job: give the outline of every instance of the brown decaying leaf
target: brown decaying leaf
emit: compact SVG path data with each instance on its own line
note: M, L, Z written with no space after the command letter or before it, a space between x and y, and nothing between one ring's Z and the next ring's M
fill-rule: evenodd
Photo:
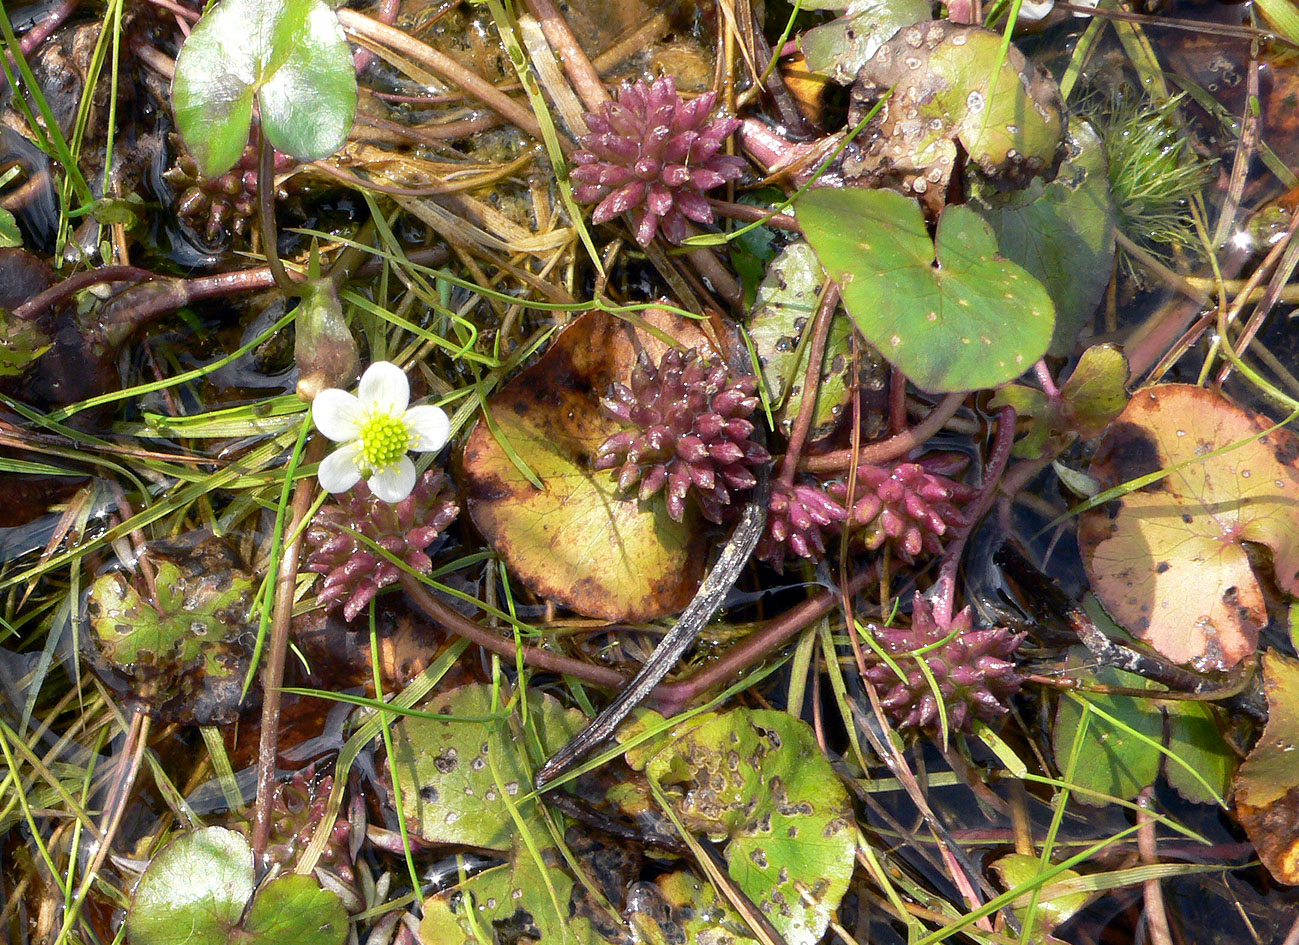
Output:
M705 548L697 517L690 513L682 523L671 522L661 501L643 502L618 495L611 473L593 471L590 458L605 439L623 427L599 407L599 398L615 380L626 383L641 350L656 364L668 346L658 337L602 312L582 315L559 335L544 356L487 400L486 408L499 431L538 475L546 488L538 491L517 468L487 424L480 420L467 438L462 457L467 509L476 527L503 558L513 574L535 593L586 615L612 620L643 620L677 612L687 604L701 579ZM718 344L701 330L701 324L656 308L642 313L645 321L686 347L698 347L706 357L719 358Z
M1263 734L1237 774L1234 796L1238 818L1258 852L1260 859L1278 881L1299 886L1299 761L1294 752L1299 740L1299 661L1269 651L1263 660L1265 688L1269 707L1269 718Z
M1096 594L1115 621L1173 661L1207 671L1228 669L1256 650L1258 635L1269 619L1263 592L1244 544L1265 545L1271 552L1277 586L1290 594L1299 590L1299 437L1281 428L1219 455L1193 462L1154 482L1081 516L1079 538L1085 566ZM1090 471L1103 490L1191 460L1256 435L1273 423L1238 406L1216 392L1188 385L1167 384L1139 390L1102 438Z

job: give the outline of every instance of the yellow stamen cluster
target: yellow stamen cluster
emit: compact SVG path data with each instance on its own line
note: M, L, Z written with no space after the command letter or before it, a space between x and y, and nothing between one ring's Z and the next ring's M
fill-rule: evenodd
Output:
M411 433L403 418L386 413L370 415L362 427L360 438L361 448L361 459L365 465L376 471L384 469L400 460L408 451L411 440Z

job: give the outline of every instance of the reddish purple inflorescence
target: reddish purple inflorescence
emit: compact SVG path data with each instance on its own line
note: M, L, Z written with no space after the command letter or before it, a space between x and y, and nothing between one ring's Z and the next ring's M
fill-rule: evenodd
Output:
M863 529L860 533L867 550L875 550L886 542L902 560L910 563L923 552L936 555L942 553L942 540L949 530L968 524L959 507L975 496L976 489L947 477L963 465L963 459L957 464L946 454L936 454L918 461L882 466L864 464L858 467L849 527ZM832 483L829 492L842 503L847 501L848 483Z
M755 552L755 556L782 572L786 555L791 554L818 562L825 554L823 531L835 532L847 516L847 511L838 503L816 482L804 482L788 486L781 482L774 482L772 487L765 533Z
M618 488L625 493L638 486L639 499L647 500L666 487L667 512L676 521L683 519L689 494L695 492L704 517L721 524L731 503L731 491L750 488L757 482L750 468L770 461L769 453L751 438L755 427L748 419L758 404L754 377L733 377L723 364L714 365L701 360L695 348L686 352L670 349L656 368L643 353L631 377L631 387L614 383L601 405L616 418L636 427L610 436L595 453L594 469L617 469Z
M258 198L257 169L257 146L249 144L234 168L215 178L204 178L199 174L195 160L186 152L180 149L175 165L162 174L179 195L174 206L178 217L201 234L208 244L217 244L229 233L243 235L257 210ZM280 175L298 164L292 157L277 151L274 155L274 171ZM288 197L296 178L289 177L277 185L276 198L282 200ZM173 136L176 146L183 149L178 136Z
M381 588L396 582L402 571L347 529L359 532L414 570L427 574L433 565L425 551L457 516L459 509L453 498L443 492L444 476L440 471L429 470L420 478L410 496L395 505L374 498L363 481L324 507L308 529L305 538L311 550L305 569L326 575L318 599L330 607L343 604L345 620L352 621Z
M878 643L907 678L903 679L874 652L868 652L866 676L875 688L882 706L899 729L914 728L934 732L940 729L939 698L945 707L948 731L966 730L974 719L991 721L1007 712L1006 703L1019 689L1023 681L1012 659L1024 636L999 627L974 631L970 608L965 608L946 624L937 619L932 604L917 592L909 627L869 627ZM918 657L907 655L952 636L950 640ZM918 664L923 658L937 687L937 693Z
M716 95L711 90L687 103L683 102L671 77L662 77L652 84L624 82L616 100L604 103L601 114L585 115L592 132L580 138L583 150L574 153L574 196L583 203L598 203L591 217L594 223L604 223L623 213L631 213L635 237L642 246L647 246L658 232L675 244L687 235L687 220L710 224L715 217L703 193L742 176L745 165L742 159L720 153L724 141L741 124L733 118L712 118Z

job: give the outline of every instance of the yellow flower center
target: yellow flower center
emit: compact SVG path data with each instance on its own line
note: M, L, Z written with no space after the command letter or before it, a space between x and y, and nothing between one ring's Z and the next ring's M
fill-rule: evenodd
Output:
M407 453L411 439L410 431L402 417L386 414L374 414L367 419L362 427L360 436L361 450L361 457L365 465L376 471L384 469L401 459Z

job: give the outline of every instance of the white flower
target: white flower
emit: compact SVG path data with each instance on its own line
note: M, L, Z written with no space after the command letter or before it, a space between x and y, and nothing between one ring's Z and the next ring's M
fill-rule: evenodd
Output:
M321 462L317 475L320 486L330 493L343 493L365 477L373 494L384 502L397 503L408 496L416 483L416 471L407 451L439 451L449 438L450 422L445 412L437 406L425 405L409 408L409 384L403 371L392 363L380 361L369 366L361 378L357 396L333 387L320 392L311 404L315 427L330 440L343 444Z

